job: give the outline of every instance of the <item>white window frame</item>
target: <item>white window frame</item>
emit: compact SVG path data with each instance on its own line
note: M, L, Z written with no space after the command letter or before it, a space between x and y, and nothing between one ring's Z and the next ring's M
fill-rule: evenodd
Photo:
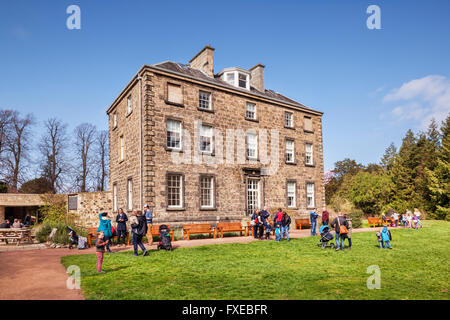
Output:
M183 187L184 189L183 180L183 175L179 174L168 174L167 177L167 198L167 207L170 208L183 208ZM170 189L169 185L169 181L170 177L177 177L179 180L179 205L170 205L169 202L170 191L168 190Z
M313 157L313 144L309 143L305 143L305 164L308 165L312 165L314 164Z
M288 181L287 184L287 202L288 208L295 208L297 207L296 200L296 182L294 181ZM290 198L292 198L292 201L290 205L289 201L290 203ZM293 191L292 189L293 187Z
M128 94L127 101L127 114L128 116L131 112L132 114L133 109L132 94L130 94L129 96Z
M256 120L257 118L257 110L256 105L255 103L247 102L246 105L246 118L249 119ZM249 107L253 108L253 110L249 110ZM253 114L253 116L249 116L249 114Z
M213 127L209 125L203 125L203 123L200 127L200 151L204 153L212 153L213 151ZM209 139L209 150L203 150L203 138L205 138Z
M306 196L307 208L314 208L315 206L315 184L311 182L307 182L309 183L306 183Z
M133 209L133 182L131 178L127 179L127 206L129 211L132 211Z
M212 110L211 99L211 93L206 91L200 90L199 91L199 109L206 110ZM207 96L207 101L206 99L202 99L202 95ZM207 104L207 107L202 106L202 102L205 104Z
M285 111L284 122L285 127L290 128L294 128L294 114L291 112ZM290 116L288 119L287 115L291 115Z
M115 182L113 185L113 211L116 212L117 212L118 208L117 207L117 185Z
M295 141L292 139L287 139L285 140L286 158L286 162L289 163L294 163L295 161ZM292 142L292 147L288 146L290 142L291 144ZM288 158L289 154L291 158L291 159Z
M210 209L215 207L215 181L214 176L210 176L204 175L206 176L201 176L200 181L200 207L203 209ZM209 200L210 204L208 205L204 205L203 200L205 199L203 195L203 190L209 190ZM203 185L203 180L209 180L210 185L209 189L204 188Z
M250 159L254 160L258 159L258 135L255 133L247 133L247 155L248 159ZM252 155L251 157L250 152L250 151L254 151L254 156Z
M166 124L166 146L168 149L177 150L181 150L182 148L182 121L178 120L171 119L167 119ZM179 146L177 147L169 146L169 132L172 132L179 135ZM169 130L169 123L177 123L179 126L179 132L171 130Z
M247 181L247 213L248 215L252 215L254 210L259 210L261 206L261 190L260 183L261 183L259 179L253 179L249 178ZM256 195L256 199L254 198Z
M112 116L113 116L113 128L116 128L117 126L117 112L114 112Z
M120 156L119 160L122 161L125 159L125 146L124 137L122 134L120 137L120 150L119 154Z

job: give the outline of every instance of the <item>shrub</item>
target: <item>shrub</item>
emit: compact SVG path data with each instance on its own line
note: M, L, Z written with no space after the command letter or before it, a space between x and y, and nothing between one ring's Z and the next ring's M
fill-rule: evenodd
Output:
M65 223L59 223L45 222L39 226L36 232L36 239L40 242L46 242L53 228L58 228L52 240L54 242L60 244L69 244L68 235L69 232L67 228L69 225ZM87 237L87 233L84 229L76 227L70 226L71 228L75 230L78 235L81 236Z
M364 214L362 210L357 209L352 211L348 214L349 216L352 220L352 227L355 228L360 228L362 224L362 218Z

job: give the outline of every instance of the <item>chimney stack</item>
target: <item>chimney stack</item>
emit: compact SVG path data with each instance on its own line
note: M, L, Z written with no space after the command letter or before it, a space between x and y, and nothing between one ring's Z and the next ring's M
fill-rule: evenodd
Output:
M265 92L264 79L264 70L265 66L260 63L258 63L253 67L248 70L251 72L251 77L250 84L256 89L261 92Z
M214 75L214 59L213 54L215 49L211 46L207 45L199 52L189 61L191 67L202 71L209 76L213 77Z

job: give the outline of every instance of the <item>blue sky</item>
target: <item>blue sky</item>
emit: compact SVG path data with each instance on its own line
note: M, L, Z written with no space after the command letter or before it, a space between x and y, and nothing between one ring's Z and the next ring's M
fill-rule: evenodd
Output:
M141 66L167 60L185 63L207 43L215 47L215 71L232 66L248 68L259 62L266 64L265 75L266 87L282 93L324 113L323 126L325 169L332 168L334 162L349 157L363 163L377 162L390 142L399 145L407 129L423 130L432 116L442 119L450 110L450 1L267 1L109 1L103 0L41 1L1 0L0 8L0 108L12 108L24 113L33 112L38 120L37 132L42 126L42 120L55 116L69 123L70 129L83 122L90 122L101 128L107 128L106 109ZM81 30L67 30L66 25L66 9L71 3L81 7ZM368 30L366 8L373 3L381 8L381 30Z

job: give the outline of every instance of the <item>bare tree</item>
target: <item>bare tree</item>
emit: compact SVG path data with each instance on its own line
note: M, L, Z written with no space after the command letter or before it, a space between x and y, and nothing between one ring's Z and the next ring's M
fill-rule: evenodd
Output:
M11 128L13 111L11 110L0 110L0 159L3 151L4 151L6 142L6 138L9 134L9 132Z
M7 131L8 133L4 138L4 145L3 149L5 154L3 164L4 162L4 177L9 185L12 192L17 192L19 183L23 180L24 175L27 168L26 163L29 158L29 153L31 141L31 127L34 123L33 116L29 114L22 118L17 111L12 111L10 121Z
M97 185L96 187L97 191L105 191L107 185L108 171L108 131L102 129L96 136L96 148L97 162L96 160L97 167L97 171L96 169L97 175L96 179L97 181Z
M59 190L61 190L62 177L67 170L66 152L68 143L67 130L67 125L55 118L51 118L44 122L45 130L42 136L39 144L39 148L42 158L40 164L43 178L47 179L55 193Z
M89 180L91 176L91 168L94 161L94 157L92 155L93 150L92 149L95 140L96 130L95 126L91 124L87 123L83 123L75 128L75 139L76 155L79 166L76 167L77 174L76 177L77 183L79 187L80 192L85 192L88 190L88 186Z

